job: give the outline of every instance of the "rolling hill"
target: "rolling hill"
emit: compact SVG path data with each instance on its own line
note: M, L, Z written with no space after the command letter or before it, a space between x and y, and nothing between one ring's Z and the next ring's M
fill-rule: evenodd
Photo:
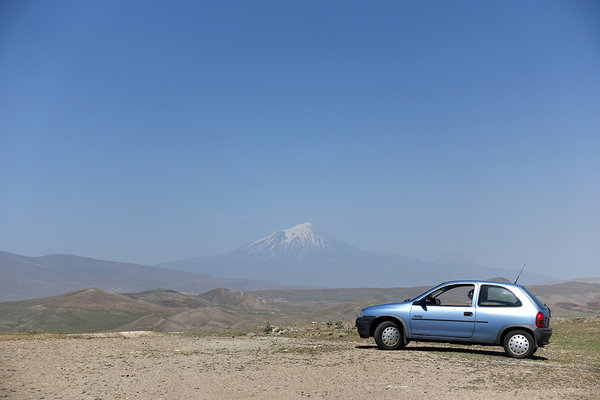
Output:
M201 295L170 290L158 289L132 294L119 294L100 289L93 288L68 293L58 296L22 301L0 303L0 331L87 332L121 330L149 330L174 331L232 327L251 324L255 321L273 321L281 319L283 315L269 301L251 293L221 289L212 290Z
M409 287L384 289L364 288L297 290L277 290L246 292L218 289L201 294L189 293L160 289L128 294L119 294L100 289L88 289L51 297L22 301L0 303L0 331L86 332L142 330L171 331L194 331L215 329L256 327L267 323L282 324L307 323L313 321L352 321L361 308L373 304L398 301L414 296L424 291L427 287ZM600 316L600 284L570 281L557 284L528 286L534 293L552 308L552 317Z

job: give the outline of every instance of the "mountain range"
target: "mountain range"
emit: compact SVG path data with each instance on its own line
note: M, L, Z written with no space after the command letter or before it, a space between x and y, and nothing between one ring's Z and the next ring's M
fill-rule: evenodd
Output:
M324 287L400 287L435 284L440 281L459 279L486 279L492 277L503 277L516 278L520 270L483 267L458 254L448 254L432 262L420 260L398 255L365 251L339 240L320 230L312 224L308 222L275 232L263 238L242 246L227 254L209 257L199 257L160 264L160 267L171 268L189 272L207 274L218 277L230 277L276 281L288 284ZM520 278L520 282L529 284L549 282L555 279L525 271Z
M396 255L364 251L331 236L308 222L284 230L280 230L223 255L208 257L199 257L152 266L103 260L65 254L58 254L34 257L0 251L0 301L20 300L55 295L93 287L120 293L139 292L159 287L182 291L198 293L217 288L226 288L234 290L259 290L301 288L406 287L435 284L443 281L457 279L487 279L493 277L516 278L518 270L487 268L456 254L450 254L432 262ZM526 284L550 282L556 279L524 271L519 282Z
M220 287L241 290L262 290L286 287L284 285L272 282L263 282L252 280L218 278L208 275L122 262L110 261L63 254L59 254L36 257L31 257L0 251L0 301L20 300L57 295L73 291L94 287L116 292L138 292L159 287L166 287L171 289L198 293Z

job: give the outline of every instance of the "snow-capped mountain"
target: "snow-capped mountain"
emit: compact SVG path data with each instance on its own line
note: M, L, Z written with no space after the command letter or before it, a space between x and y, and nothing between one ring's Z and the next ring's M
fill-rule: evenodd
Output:
M337 247L345 247L342 243L322 232L309 222L286 229L275 232L263 238L243 246L238 249L234 252L237 256L246 255L251 257L260 258L273 259L284 256L300 259L313 253L323 252L324 253L333 253L339 251Z
M293 285L302 286L331 286L348 285L352 282L345 278L352 270L359 271L356 260L368 259L370 254L336 239L319 229L309 222L306 222L286 229L277 231L253 242L246 244L227 254L213 257L199 257L160 265L164 267L199 272L209 273L215 276L265 277L278 282L294 282ZM347 273L341 273L344 268Z
M334 287L405 287L419 285L432 285L446 280L461 279L483 279L499 276L517 276L515 271L493 268L486 268L456 254L443 257L434 263L397 255L367 252L336 239L307 222L285 229L277 231L226 254L213 257L200 257L161 264L158 266L226 278L264 280L273 281L295 286ZM531 275L530 283L550 280ZM521 282L528 280L524 273Z

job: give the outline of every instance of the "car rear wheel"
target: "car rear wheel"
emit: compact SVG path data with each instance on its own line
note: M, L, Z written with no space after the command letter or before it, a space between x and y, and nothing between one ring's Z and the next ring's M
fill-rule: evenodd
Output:
M516 358L527 358L532 356L537 349L534 339L528 332L517 330L508 333L505 337L503 342L503 346L507 355Z
M405 343L403 339L403 335L401 330L395 322L389 321L385 321L380 323L375 330L374 336L378 347L383 350L394 350L399 349L405 346Z

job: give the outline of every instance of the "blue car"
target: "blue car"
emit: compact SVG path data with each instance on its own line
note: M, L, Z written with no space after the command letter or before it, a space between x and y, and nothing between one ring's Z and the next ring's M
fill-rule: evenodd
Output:
M538 348L548 344L552 333L549 308L524 287L516 284L486 281L453 281L443 283L411 299L398 303L382 304L365 308L359 313L356 324L360 337L365 338L374 337L378 347L385 350L401 349L411 341L425 341L503 346L507 355L516 358L530 358Z

